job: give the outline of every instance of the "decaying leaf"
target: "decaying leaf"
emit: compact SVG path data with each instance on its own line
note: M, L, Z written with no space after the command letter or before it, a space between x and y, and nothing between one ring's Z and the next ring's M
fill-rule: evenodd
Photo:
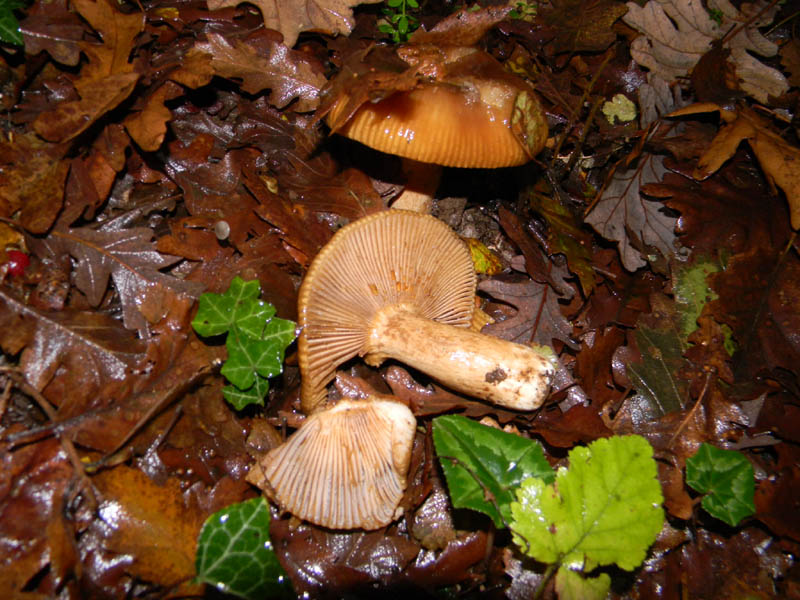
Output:
M101 313L69 311L49 313L32 308L8 291L0 291L1 318L0 343L6 353L13 355L22 350L20 365L27 381L41 391L50 381L61 367L76 378L84 377L83 391L102 386L106 381L123 382L144 358L144 345L121 327L118 322Z
M121 464L94 477L92 481L101 494L101 503L98 509L99 520L94 523L96 533L103 541L104 548L122 556L128 555L134 557L126 567L127 572L138 577L168 586L177 584L195 575L194 556L196 541L201 526L207 514L194 503L185 501L179 483L174 478L163 485L156 484L141 471Z
M800 149L788 143L776 132L768 120L758 115L751 109L744 107L736 111L730 111L714 104L707 103L692 105L674 112L670 116L678 116L710 112L718 112L727 125L723 127L699 161L693 176L699 180L705 179L715 172L729 159L733 156L742 141L747 140L766 175L772 182L783 190L789 203L791 224L794 229L800 228Z
M677 219L667 213L662 203L644 199L639 189L646 184L660 182L666 172L663 155L644 155L636 167L616 172L611 182L603 192L598 203L586 218L586 222L592 225L603 237L617 242L622 261L626 269L633 271L647 264L642 255L648 248L653 248L666 257L674 255L677 251L674 229Z
M551 345L553 339L558 339L570 346L578 346L571 337L572 327L561 311L557 293L547 284L542 284L532 281L511 282L498 279L491 279L480 283L478 289L503 302L507 302L517 308L517 313L512 317L500 322L488 325L484 328L484 332L519 343L526 344L533 342L543 345Z
M290 48L294 46L300 33L304 31L315 31L333 35L350 33L354 25L352 7L361 4L373 3L381 0L301 0L290 2L279 0L254 0L254 4L260 9L265 27L279 31L283 36L285 45ZM208 7L212 10L239 5L242 0L208 0Z
M90 59L73 85L82 99L60 103L54 111L41 113L34 123L34 128L39 135L50 141L60 142L72 139L84 131L101 116L112 109L129 96L139 78L128 58L133 48L135 39L143 28L143 16L137 13L125 14L107 0L75 0L74 5L80 13L99 33L104 43L98 44L83 41L79 43L80 49Z
M727 0L708 0L708 8L716 11L722 21L715 21L702 3L691 0L651 0L643 7L631 1L627 5L630 11L622 18L626 23L644 35L631 43L631 53L635 60L667 81L687 76L703 55L711 49L713 42L723 39L733 29L746 24L732 37L724 41L723 48L730 49L730 60L734 63L742 90L762 103L766 103L769 96L779 96L788 90L788 83L780 72L757 60L749 52L770 58L778 52L778 46L765 38L757 29L771 23L778 9L773 3L768 10L761 12L767 2L747 3L738 10ZM750 20L757 13L759 18Z
M160 272L158 270L176 263L181 258L162 254L156 251L151 240L154 232L148 228L122 228L119 223L112 221L98 229L82 228L55 233L49 247L53 253L68 252L77 260L75 271L75 285L85 294L91 306L98 306L105 297L110 276L122 304L123 322L127 328L139 330L143 335L147 335L149 325L159 321L166 315L159 311L166 307L165 294L170 295L180 294L191 298L200 293L200 286Z
M542 18L557 34L552 43L556 52L602 51L609 47L616 39L616 33L611 26L629 10L620 0L567 0L554 3L552 9L544 11Z
M23 134L10 141L0 142L0 217L9 218L18 214L19 222L24 228L33 233L44 233L50 228L62 206L65 183L70 164L68 160L62 158L66 148L58 145L45 143L32 134Z
M308 56L292 50L277 41L268 39L262 44L266 57L256 48L246 42L237 41L232 44L221 35L209 32L207 42L196 43L186 57L187 61L208 61L214 74L222 77L242 80L242 89L253 95L265 89L271 89L269 99L270 103L279 108L283 108L295 98L299 98L295 107L299 113L315 109L318 103L317 92L326 81L321 72L315 70Z

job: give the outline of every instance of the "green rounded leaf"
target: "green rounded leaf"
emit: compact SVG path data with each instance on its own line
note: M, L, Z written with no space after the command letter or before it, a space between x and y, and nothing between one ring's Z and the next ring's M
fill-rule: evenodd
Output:
M753 467L746 457L736 451L720 449L704 442L695 455L686 460L686 483L695 490L705 495L702 501L702 506L708 513L732 526L736 526L744 518L755 513L754 496L755 485Z
M459 415L446 415L433 420L433 436L435 447L445 474L453 506L457 508L469 508L489 515L499 528L511 518L510 506L516 489L523 480L530 477L539 477L548 482L554 481L554 474L538 442L486 426ZM487 492L491 494L500 509L500 514L487 496Z
M575 448L569 452L569 469L562 468L557 471L555 485L546 485L538 479L527 479L517 493L518 501L511 504L512 520L511 526L515 541L525 553L545 563L558 562L571 569L589 571L600 565L618 564L622 569L633 570L644 560L648 547L652 544L662 527L664 515L661 505L663 498L651 446L641 436L625 436L597 440L588 446Z
M583 576L577 572L563 566L558 569L555 580L555 587L559 600L604 600L607 596L610 589L611 579L607 573L602 573L597 577L590 578Z
M268 535L270 520L269 508L262 497L229 506L208 518L199 535L196 562L197 580L212 585L225 592L254 600L266 598L294 598L291 587L274 551Z

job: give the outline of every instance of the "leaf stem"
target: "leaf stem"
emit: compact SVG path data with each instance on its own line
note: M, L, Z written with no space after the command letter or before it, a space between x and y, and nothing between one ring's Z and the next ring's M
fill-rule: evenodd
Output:
M538 600L542 597L547 585L549 581L553 576L557 569L560 565L560 561L556 562L548 565L543 576L542 580L535 591L533 597L534 600Z

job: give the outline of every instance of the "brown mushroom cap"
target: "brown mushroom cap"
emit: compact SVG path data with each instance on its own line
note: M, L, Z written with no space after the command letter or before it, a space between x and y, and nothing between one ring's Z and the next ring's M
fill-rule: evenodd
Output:
M416 425L416 421L409 408L387 396L374 395L365 400L342 400L330 409L313 413L285 443L267 453L247 479L261 487L280 507L305 520L334 529L375 529L387 524L399 516L398 506L404 492Z
M345 94L331 108L326 119L338 133L381 151L421 162L453 167L492 168L520 165L528 161L543 148L548 132L544 113L534 91L524 80L511 74L489 55L472 48L453 47L440 49L410 46L398 48L398 54L421 70L430 69L432 78L419 81L414 89L396 91L378 102L364 103L350 115L354 107Z
M408 92L397 93L376 104L365 104L337 133L353 139L378 150L423 162L453 167L473 167L492 168L519 165L530 160L524 148L515 138L509 127L516 95L510 90L487 84L481 89L475 89L472 95L465 95L460 87L445 85L427 85ZM491 104L484 100L483 95L492 100Z
M337 366L364 352L372 320L386 306L401 305L412 306L424 317L451 325L469 327L474 309L476 277L468 249L448 226L432 216L408 211L393 210L377 213L354 222L339 230L314 259L300 289L298 303L299 324L301 331L298 343L299 362L302 374L301 403L304 411L309 414L325 402L327 384L332 380Z
M391 357L411 366L454 389L507 407L529 410L539 407L547 395L554 369L549 353L468 330L474 309L475 275L468 249L446 224L428 215L408 211L390 210L361 219L341 229L313 260L299 293L298 310L301 329L298 348L302 378L301 405L308 414L324 404L325 388L339 365L358 354L374 367Z

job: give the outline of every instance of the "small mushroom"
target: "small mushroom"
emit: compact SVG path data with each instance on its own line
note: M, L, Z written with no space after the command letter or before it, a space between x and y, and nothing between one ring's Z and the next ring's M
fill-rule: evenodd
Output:
M428 212L440 178L441 166L477 168L494 168L520 165L528 161L543 148L548 131L544 113L533 90L526 82L504 70L501 65L487 54L471 48L451 48L442 52L444 64L432 80L425 79L414 89L395 93L378 102L364 104L349 118L341 113L350 107L345 97L332 108L327 118L330 124L347 119L335 132L383 152L403 157L403 171L407 178L405 190L393 203L392 208Z
M302 374L301 401L304 412L311 413L325 403L327 387L338 365L358 355L374 366L391 357L424 372L452 389L511 408L528 410L540 407L548 392L554 369L551 359L535 349L469 330L473 314L476 277L467 247L447 225L432 216L409 211L389 210L357 220L338 231L312 262L300 289L298 308L301 331L299 339L299 362Z
M376 394L363 400L341 400L331 408L311 414L299 429L282 445L268 452L248 476L248 480L265 490L266 494L284 510L313 523L335 529L376 529L399 517L399 504L404 492L416 425L415 419L408 407L390 397Z

